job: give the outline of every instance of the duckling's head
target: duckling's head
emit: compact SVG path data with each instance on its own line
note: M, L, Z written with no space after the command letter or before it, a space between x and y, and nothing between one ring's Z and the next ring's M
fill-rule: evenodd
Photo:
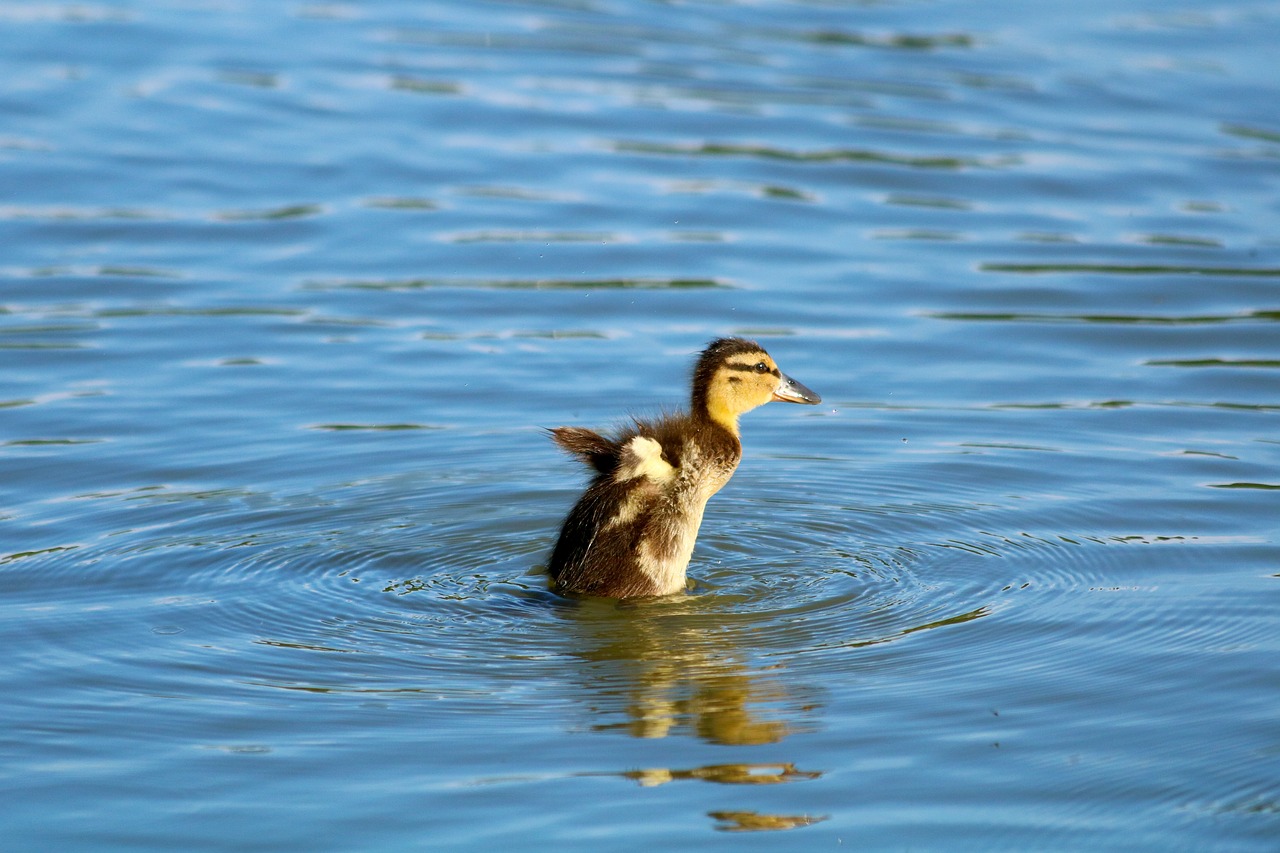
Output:
M693 375L692 409L695 416L706 416L729 429L734 435L738 435L738 419L740 415L772 400L810 404L822 402L820 396L798 382L783 374L769 354L756 342L740 338L721 338L711 342L699 357Z

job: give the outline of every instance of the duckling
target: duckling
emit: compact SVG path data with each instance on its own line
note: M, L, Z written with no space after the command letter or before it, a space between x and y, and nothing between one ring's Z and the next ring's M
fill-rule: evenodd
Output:
M741 460L739 416L772 400L808 404L821 403L819 395L782 373L768 353L756 342L739 338L713 340L699 356L693 372L690 411L671 414L649 421L639 419L610 438L582 427L560 427L548 431L557 444L596 471L592 482L564 520L549 565L550 574L560 591L615 598L669 595L686 589L686 572L707 501L727 483Z

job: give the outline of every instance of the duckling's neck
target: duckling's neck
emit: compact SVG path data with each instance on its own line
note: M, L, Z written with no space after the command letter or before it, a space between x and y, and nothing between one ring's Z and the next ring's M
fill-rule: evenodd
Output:
M727 400L718 396L710 396L700 389L695 389L691 406L691 411L694 417L700 420L718 425L726 430L736 439L740 439L739 420L740 412L729 405Z

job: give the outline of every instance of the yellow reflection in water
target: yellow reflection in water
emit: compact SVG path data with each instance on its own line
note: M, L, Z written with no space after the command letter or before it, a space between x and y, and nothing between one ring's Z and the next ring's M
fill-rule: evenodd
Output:
M635 780L643 787L652 787L674 781L690 780L703 781L721 784L748 784L752 785L775 784L816 779L822 776L822 772L804 771L800 770L790 763L761 764L757 763L728 764L710 765L684 770L653 768L625 772L621 776Z
M603 720L590 727L596 731L623 731L637 738L663 738L678 733L693 734L708 742L725 745L755 745L780 742L796 728L796 718L809 712L792 697L786 685L769 671L746 665L741 632L690 612L692 604L661 602L632 605L585 601L564 615L575 623L571 629L584 645L578 656L591 665L581 669L588 707Z
M827 816L763 814L753 811L714 811L707 814L719 822L715 829L732 832L784 830L807 826L827 819Z

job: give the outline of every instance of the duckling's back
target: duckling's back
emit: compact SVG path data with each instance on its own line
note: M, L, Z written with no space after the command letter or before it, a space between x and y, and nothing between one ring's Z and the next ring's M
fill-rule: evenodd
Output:
M707 501L730 478L740 456L740 445L732 435L707 435L687 418L666 418L654 424L640 423L614 440L582 428L561 428L551 431L556 442L599 472L565 520L548 568L561 590L618 598L672 594L686 588L686 570Z

